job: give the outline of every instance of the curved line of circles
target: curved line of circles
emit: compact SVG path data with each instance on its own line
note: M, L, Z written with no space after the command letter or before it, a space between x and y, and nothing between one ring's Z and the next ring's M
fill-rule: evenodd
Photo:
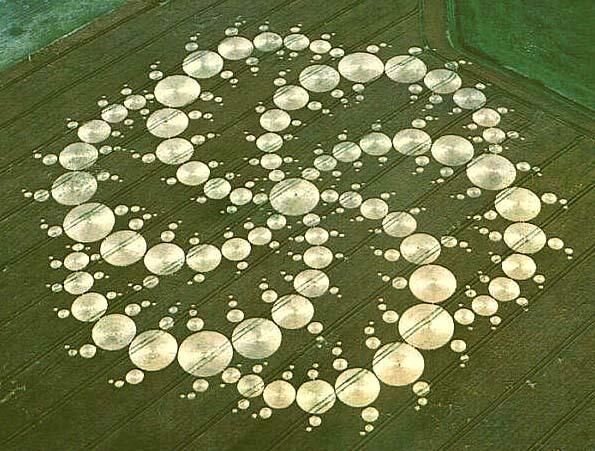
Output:
M152 171L147 171L145 175L126 187L114 193L114 196L128 193L151 176L156 174L162 168L158 167ZM399 20L378 30L358 43L348 48L349 49L356 48L364 42L368 41L390 28L394 27L411 16L414 12L410 12ZM3 264L12 264L47 243L50 240L44 240L35 245L20 256L12 260L7 261ZM238 116L238 120L228 125L224 128L215 132L219 134L223 133L231 128L253 112L252 110L247 110ZM122 143L124 146L130 143L135 139L144 135L139 134L130 138ZM231 169L233 171L240 170L248 166L250 163L243 163ZM103 159L107 158L116 152L111 152L103 157ZM16 207L7 217L19 211ZM215 85L215 88L225 85L221 82ZM331 102L331 106L335 106L339 103L338 99L336 102ZM370 82L369 86L380 79L380 78ZM173 210L166 213L171 214L177 212ZM395 116L398 112L388 113ZM189 201L188 206L194 203ZM145 87L151 86L149 82ZM241 69L238 73L244 73ZM320 22L325 24L325 21ZM316 116L313 113L312 117ZM7 219L2 217L2 220ZM264 57L268 56L266 53ZM115 200L111 198L108 200ZM252 211L256 209L255 207Z
M180 380L178 379L165 390L162 395L157 398L146 405L144 409L142 409L131 418L127 420L125 424L117 428L119 429L127 424L139 414L151 405L151 404L159 399L173 388L179 384ZM372 299L382 292L386 288L384 283L375 293L370 299ZM303 347L303 351L297 354L298 357L304 353L309 349L309 345ZM281 368L285 367L292 361L288 359L284 364L279 366ZM229 405L227 409L223 410L224 414L223 416L225 416L233 405ZM340 324L339 323L346 318L344 317L337 320L336 324ZM334 324L327 329L328 331L333 329ZM554 216L551 220L555 219L559 215L552 215ZM541 291L539 295L543 295L545 291ZM474 347L474 350L476 350L480 347ZM476 279L473 279L469 281L470 283ZM494 269L492 267L487 269ZM282 371L280 368L278 371ZM116 431L111 432L115 433Z
M304 32L308 32L317 27L324 25L327 21L332 20L348 12L351 8L346 7L329 17L317 23L317 24ZM278 5L264 13L263 16L268 16L280 9L283 9L292 4L301 0L290 0ZM37 148L43 148L67 136L72 131L68 131L58 136L57 135L49 140L35 147ZM0 167L0 174L9 168L13 168L15 164L19 164L27 160L28 156L8 162L4 167ZM415 11L415 9L403 16L393 23L394 26L403 20L410 17ZM230 0L224 0L199 11L204 12ZM152 79L139 88L141 90L152 86ZM179 66L176 65L165 69L165 72L170 72ZM102 67L105 70L113 65L110 64ZM241 69L238 74L246 72L248 70ZM153 38L149 42L148 46L154 42ZM142 46L137 50L142 50L147 46ZM94 71L91 75L96 75L98 71ZM217 85L224 86L223 81ZM252 22L256 23L260 21L256 19ZM70 88L73 86L69 85L65 88ZM186 22L187 18L180 22ZM49 100L49 98L45 98L44 101ZM356 4L360 2L355 2L351 4ZM4 127L0 124L0 129ZM82 81L87 80L83 77ZM89 111L89 115L93 114ZM166 33L163 33L160 37Z
M442 83L447 83L449 79L448 78L449 77L453 77L454 72L451 71L447 78L447 79L442 80ZM270 200L275 200L270 196L268 198L269 203L272 201ZM472 160L474 161L472 164L475 164L479 161L477 160ZM66 227L64 227L64 231L68 232L68 228ZM344 59L352 54L348 54L343 57ZM110 231L106 232L109 234L111 232L111 228L110 227ZM81 221L85 219L86 218L80 218ZM71 228L76 226L76 224L74 224ZM522 238L518 238L522 241L524 239ZM402 337L407 341L406 338L408 337ZM383 67L384 70L384 63L382 63ZM471 166L471 163L470 165L467 166L467 168ZM515 172L515 179L516 177L516 170ZM438 83L436 86L440 86ZM99 238L100 241L103 238ZM73 211L74 209L74 208L78 208L74 206ZM98 241L96 240L91 240L94 241ZM514 245L511 247L514 248ZM488 189L492 189L494 188L490 188ZM506 186L510 186L510 183L509 185ZM382 75L382 74L383 73L379 74ZM377 79L379 77L378 75ZM500 189L497 190L500 191ZM227 195L224 196L227 197ZM434 251L431 252L434 253ZM425 65L424 68L425 70ZM213 180L212 178L211 180ZM287 189L289 189L288 187ZM514 179L513 180L514 182ZM112 227L113 229L113 226ZM68 236L68 233L67 234ZM441 246L440 247L441 249ZM167 274L167 271L166 272Z

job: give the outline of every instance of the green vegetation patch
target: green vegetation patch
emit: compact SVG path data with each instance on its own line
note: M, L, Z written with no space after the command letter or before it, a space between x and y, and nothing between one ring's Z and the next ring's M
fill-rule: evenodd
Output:
M595 32L592 19L595 13L595 2L591 0L556 1L550 0L450 0L449 26L460 44L521 75L542 84L565 97L591 109L595 109L595 76L593 72Z
M4 69L25 58L56 40L87 24L94 19L110 11L123 4L127 0L0 0L0 69Z

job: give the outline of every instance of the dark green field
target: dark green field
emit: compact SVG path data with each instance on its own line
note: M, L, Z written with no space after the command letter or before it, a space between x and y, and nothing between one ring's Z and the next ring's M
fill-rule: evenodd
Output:
M102 15L125 3L125 0L0 0L0 70L8 68L15 63L24 59L54 41L78 29L97 17Z
M497 65L505 67L528 79L541 83L546 87L590 109L595 109L595 84L594 57L595 28L592 21L595 16L595 2L588 0L559 1L547 0L505 0L493 1L471 0L449 0L449 23L451 38Z

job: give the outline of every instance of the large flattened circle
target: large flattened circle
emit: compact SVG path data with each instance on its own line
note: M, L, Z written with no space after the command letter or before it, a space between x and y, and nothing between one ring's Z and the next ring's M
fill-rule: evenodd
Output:
M421 353L411 345L400 342L395 342L386 344L377 350L373 358L373 370L376 375L384 384L392 386L401 386L408 385L416 381L422 374L424 370L424 359Z
M272 207L278 212L290 216L300 216L310 212L315 208L319 201L320 195L318 188L312 183L306 180L298 178L289 178L278 183L272 188L269 196Z
M448 269L439 265L423 265L414 271L410 277L409 282L409 287L413 295L420 300L429 303L439 303L444 301L454 294L457 286L457 282L453 273Z
M401 315L398 326L399 333L407 343L419 349L430 350L439 348L449 342L453 335L454 331L454 322L450 314L444 309L438 305L426 304L418 304L408 309Z
M182 369L190 374L199 377L206 377L221 373L227 367L231 361L233 356L233 349L229 340L222 333L211 331L201 331L187 337L181 344L178 351L178 362Z
M237 325L232 334L232 340L233 346L238 353L243 356L250 359L263 359L273 354L281 346L282 335L280 330L276 324L265 318L249 318Z

